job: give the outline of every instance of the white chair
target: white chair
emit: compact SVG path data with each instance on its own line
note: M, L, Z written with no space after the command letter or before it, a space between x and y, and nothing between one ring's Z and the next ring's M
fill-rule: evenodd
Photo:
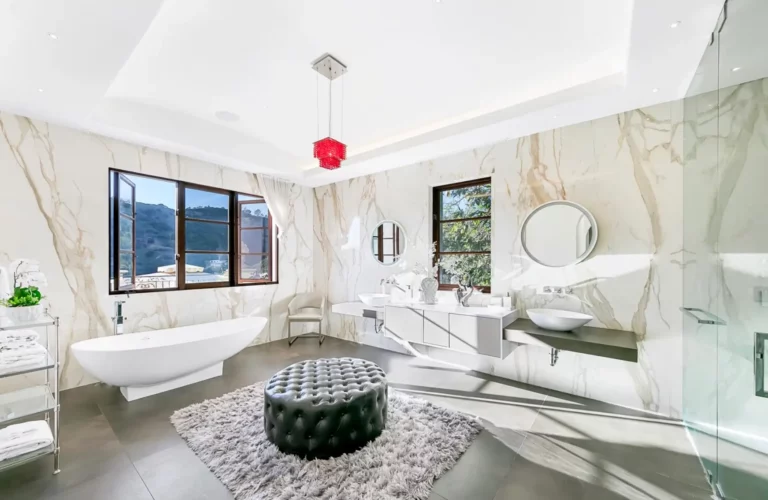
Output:
M319 345L323 343L325 337L322 333L322 321L324 317L326 305L326 298L322 295L318 293L299 293L290 302L288 306L288 334L289 346L293 344L299 337L314 338L319 338ZM318 332L308 332L291 338L291 325L294 323L308 323L318 323Z

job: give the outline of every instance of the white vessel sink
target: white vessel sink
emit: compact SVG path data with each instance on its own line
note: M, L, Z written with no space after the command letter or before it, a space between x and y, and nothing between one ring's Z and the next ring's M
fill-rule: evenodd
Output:
M592 320L592 316L586 314L564 310L552 309L527 309L527 314L533 323L542 328L557 331L570 331L582 326Z
M375 307L379 307L384 306L389 303L390 299L390 295L386 294L368 293L363 293L358 296L363 303L367 305Z

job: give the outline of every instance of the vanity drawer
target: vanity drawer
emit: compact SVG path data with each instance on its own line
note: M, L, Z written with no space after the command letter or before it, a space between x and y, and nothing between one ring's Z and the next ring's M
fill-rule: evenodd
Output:
M444 347L449 347L449 313L430 311L424 311L424 343Z
M449 314L449 328L450 334L449 347L454 350L470 353L497 357L501 357L501 323L499 319L453 314Z
M412 309L405 307L399 307L387 306L385 309L385 328L387 332L397 337L409 342L424 343L424 320L422 311Z

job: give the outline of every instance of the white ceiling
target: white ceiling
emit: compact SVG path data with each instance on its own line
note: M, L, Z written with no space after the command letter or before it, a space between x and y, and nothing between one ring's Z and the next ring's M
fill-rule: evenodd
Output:
M315 186L398 167L527 134L682 97L691 82L721 8L722 0L412 0L362 1L133 0L129 3L98 0L0 0L0 109L71 126L249 171L271 173L306 185ZM343 134L340 127L342 86L334 81L334 136L348 144L348 160L333 173L318 168L312 156L312 142L327 135L328 82L311 70L310 62L328 51L350 67L344 79ZM318 137L318 86L321 112Z
M688 90L688 96L696 95L763 78L768 77L768 58L765 51L768 46L768 31L765 24L768 19L768 0L730 0L728 3L727 16L718 23L718 33L712 44L707 47Z

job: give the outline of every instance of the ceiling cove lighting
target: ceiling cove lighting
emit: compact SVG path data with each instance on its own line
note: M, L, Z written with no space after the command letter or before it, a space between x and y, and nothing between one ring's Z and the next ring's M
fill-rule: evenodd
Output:
M323 76L329 80L328 94L329 98L328 113L328 136L313 143L313 157L319 159L319 167L329 170L335 170L341 166L341 161L346 160L346 144L332 138L332 117L333 113L332 100L332 85L334 80L344 75L347 71L347 67L337 59L329 54L325 54L312 63L312 69L318 73L317 110L318 136L320 136L319 110L320 106L319 99L319 75ZM343 137L343 80L342 78L341 135Z

